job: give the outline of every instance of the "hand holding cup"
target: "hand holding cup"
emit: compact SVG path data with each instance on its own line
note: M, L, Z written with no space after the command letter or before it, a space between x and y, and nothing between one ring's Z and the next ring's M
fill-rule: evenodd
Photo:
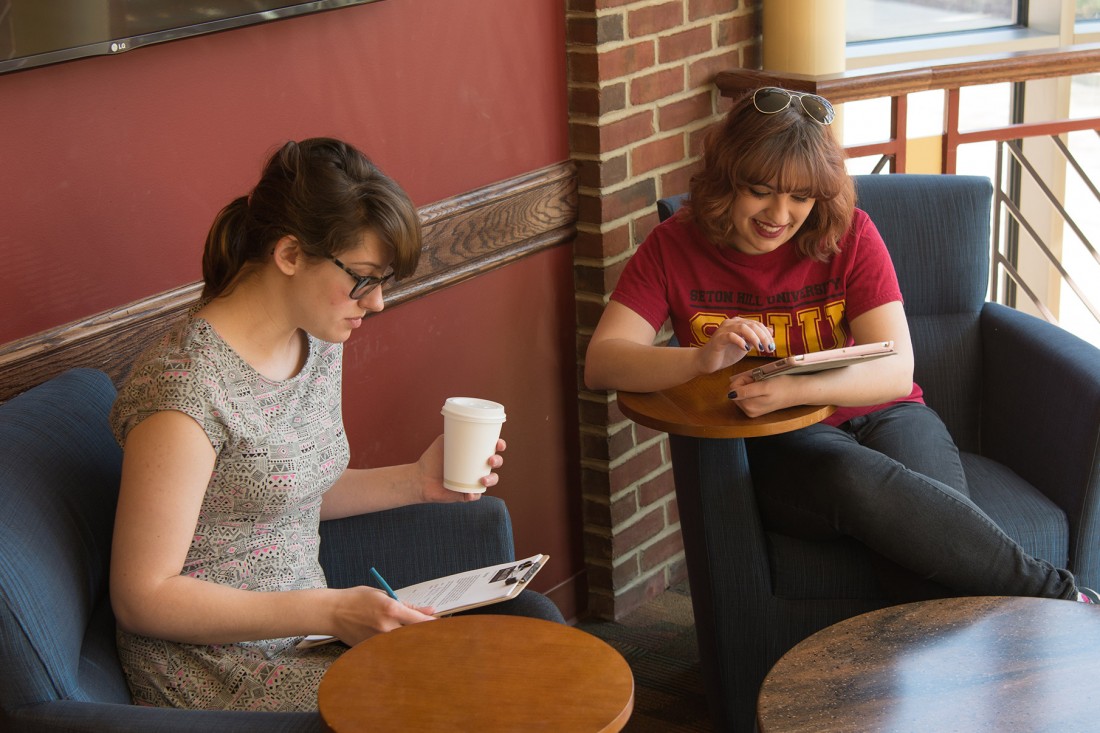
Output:
M444 458L443 485L450 490L463 493L482 493L487 489L481 482L482 478L489 475L493 469L488 460L496 453L497 445L503 423L506 417L503 405L487 400L465 397L453 397L446 400L442 412L444 419Z

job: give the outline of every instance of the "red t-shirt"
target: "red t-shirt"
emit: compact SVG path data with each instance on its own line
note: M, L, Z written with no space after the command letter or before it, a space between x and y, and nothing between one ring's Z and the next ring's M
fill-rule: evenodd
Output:
M781 357L853 345L849 320L880 305L902 300L893 265L879 232L865 212L856 209L851 226L839 244L841 251L825 262L801 256L795 245L786 245L766 254L751 255L711 244L691 221L676 215L655 228L628 263L611 298L639 314L658 331L669 318L680 345L700 347L724 320L739 317L766 323L775 333L776 355ZM887 405L840 408L824 422L834 426ZM923 402L921 390L915 383L909 396L901 401Z

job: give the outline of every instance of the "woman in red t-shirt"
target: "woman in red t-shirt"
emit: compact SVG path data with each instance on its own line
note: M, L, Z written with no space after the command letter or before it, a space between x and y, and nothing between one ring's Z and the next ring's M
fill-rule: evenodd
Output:
M856 207L853 183L845 168L843 149L828 128L833 118L832 106L821 97L768 86L739 99L706 143L702 171L693 177L686 206L652 232L628 264L595 331L586 355L585 378L588 388L654 392L727 367L752 353L780 356L893 340L897 355L820 373L754 381L747 371L731 378L728 397L750 417L797 405L837 405L837 411L822 423L788 433L745 441L764 524L777 532L812 539L852 536L889 561L891 587L900 588L894 567L901 566L901 593L914 591L934 578L944 594L1023 595L1100 602L1095 592L1077 586L1071 573L1027 554L971 501L957 447L937 414L925 404L913 377L913 350L896 274L882 238L868 216ZM654 347L655 335L669 319L681 348Z

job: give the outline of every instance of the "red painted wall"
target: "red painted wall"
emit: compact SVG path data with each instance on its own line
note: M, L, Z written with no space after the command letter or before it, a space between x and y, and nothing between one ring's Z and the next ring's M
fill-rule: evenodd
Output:
M548 254L527 258L469 282L395 308L392 313L368 320L350 341L345 354L345 369L358 376L345 378L346 401L355 392L357 409L345 408L345 423L360 466L415 461L427 444L442 432L441 406L449 396L473 396L503 403L507 417L501 434L508 444L498 486L491 491L506 500L514 521L517 554L549 553L553 560L538 576L544 590L581 570L580 525L576 400L575 324L573 316L573 290L560 285L572 281L572 250L561 246Z
M387 0L147 47L112 57L99 57L0 75L0 250L9 269L0 292L0 310L20 316L0 322L1 343L199 278L199 257L206 228L219 207L254 183L267 152L287 139L318 135L340 136L365 149L420 205L568 158L564 102L564 18L558 0Z
M422 205L569 158L565 102L564 15L560 0L387 0L142 48L130 52L0 75L0 313L0 344L200 279L202 238L218 208L253 185L266 154L286 140L324 134L344 138L365 150ZM574 318L569 246L563 246L373 317L348 346L346 418L357 465L412 460L441 428L439 407L446 396L462 393L501 399L509 413L505 434L511 443L499 493L509 501L520 552L548 551L556 558L536 580L544 590L582 570L577 477Z

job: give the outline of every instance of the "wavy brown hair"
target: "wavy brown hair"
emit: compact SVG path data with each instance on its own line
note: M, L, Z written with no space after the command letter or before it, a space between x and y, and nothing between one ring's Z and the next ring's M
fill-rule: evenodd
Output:
M838 242L850 226L855 202L854 184L845 167L845 153L830 128L820 124L804 114L797 100L780 113L766 114L757 111L750 92L735 102L724 121L708 132L704 149L703 170L691 178L689 199L685 213L713 243L730 246L734 235L731 211L735 200L749 186L770 184L779 192L798 194L816 199L810 214L795 236L794 242L803 256L826 260L839 251Z
M421 250L421 231L418 212L404 191L352 145L330 138L314 138L286 143L270 157L252 194L234 199L218 214L208 234L203 257L204 299L214 298L228 291L251 263L260 263L283 236L293 236L308 257L335 256L357 244L366 231L374 232L391 251L396 278L408 277L416 268Z

